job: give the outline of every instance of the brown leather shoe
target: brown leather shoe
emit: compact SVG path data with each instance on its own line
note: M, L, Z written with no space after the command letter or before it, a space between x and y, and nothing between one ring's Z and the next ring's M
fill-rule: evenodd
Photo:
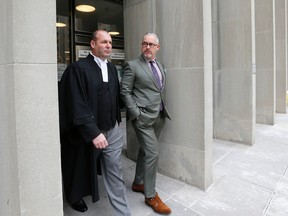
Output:
M132 191L136 192L140 192L144 194L144 184L135 184L133 181L132 187Z
M158 195L158 193L156 193L155 197L151 198L145 198L145 203L153 209L156 213L163 214L169 214L171 213L171 209L164 203L163 202Z

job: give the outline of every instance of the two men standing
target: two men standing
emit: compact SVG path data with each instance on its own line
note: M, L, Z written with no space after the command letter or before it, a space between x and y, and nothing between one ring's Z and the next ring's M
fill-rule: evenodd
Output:
M83 199L86 195L91 195L93 203L98 200L98 175L100 166L105 187L115 216L131 216L125 193L125 184L122 178L121 165L121 154L123 143L123 139L118 125L121 120L119 103L120 89L117 70L113 64L107 61L112 49L112 40L110 35L102 30L98 30L93 33L90 43L91 53L87 57L69 65L62 76L59 87L59 95L61 142L61 156L64 190L66 199L76 211L84 212L88 209ZM142 54L139 58L125 63L121 89L121 97L125 104L140 144L134 181L131 189L136 192L142 192L145 196L145 203L158 213L163 214L170 214L171 210L160 198L155 190L159 151L158 139L165 122L165 117L170 118L165 106L166 78L164 66L156 60L156 54L160 48L158 36L152 32L144 35L141 47Z

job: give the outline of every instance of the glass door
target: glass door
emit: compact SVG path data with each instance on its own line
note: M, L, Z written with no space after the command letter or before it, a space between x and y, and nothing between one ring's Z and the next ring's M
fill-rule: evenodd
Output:
M123 0L56 0L57 4L57 44L58 66L58 80L60 80L63 73L68 64L79 59L87 56L90 50L90 45L91 35L93 31L100 29L107 31L111 35L113 42L113 48L110 60L115 64L118 69L120 77L123 62L124 60L124 37L123 4ZM90 12L83 12L77 7L82 4L90 5L92 9Z

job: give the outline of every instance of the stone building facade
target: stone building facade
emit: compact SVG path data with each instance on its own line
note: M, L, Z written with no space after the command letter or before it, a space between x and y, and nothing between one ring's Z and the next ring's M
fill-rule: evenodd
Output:
M205 190L212 182L212 150L213 138L231 141L253 146L256 123L273 125L275 112L286 113L287 69L287 0L133 0L124 0L125 56L129 59L139 55L139 44L145 32L154 32L158 34L161 44L161 50L158 57L166 64L168 78L167 101L172 120L168 121L160 138L161 152L159 172L177 178ZM0 215L11 216L63 216L58 116L56 28L56 2L51 0L38 1L2 0L0 4L0 51L0 175ZM127 127L127 156L134 159L135 138L128 122Z

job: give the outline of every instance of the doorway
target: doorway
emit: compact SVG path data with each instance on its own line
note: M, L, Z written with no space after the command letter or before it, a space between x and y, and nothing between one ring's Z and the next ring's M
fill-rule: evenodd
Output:
M67 66L71 63L87 56L90 50L91 33L96 30L106 30L111 35L113 42L113 49L109 60L114 64L118 70L119 78L121 77L122 67L124 60L124 35L123 4L123 0L68 0L56 0L56 12L57 18L56 22L57 30L57 54L58 76L58 81L60 81L62 75ZM93 9L88 12L84 12L75 8L81 4L90 5Z

